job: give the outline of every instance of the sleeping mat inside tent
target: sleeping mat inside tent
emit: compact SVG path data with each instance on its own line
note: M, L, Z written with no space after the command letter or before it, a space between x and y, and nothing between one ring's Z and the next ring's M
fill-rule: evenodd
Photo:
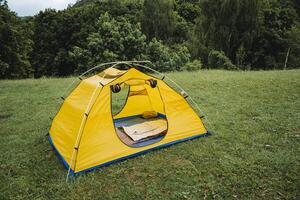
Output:
M166 133L167 131L167 121L164 116L159 116L154 118L146 119L139 115L137 116L127 117L114 120L115 128L117 134L121 141L130 146L135 147L139 147L151 144L156 142L162 139Z

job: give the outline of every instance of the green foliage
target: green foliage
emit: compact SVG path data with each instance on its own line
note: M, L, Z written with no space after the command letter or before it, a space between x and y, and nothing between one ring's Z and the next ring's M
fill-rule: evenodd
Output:
M196 22L190 41L189 47L193 56L202 58L206 65L208 62L208 54L210 49L218 49L224 52L226 56L230 58L239 69L270 69L283 68L284 63L287 51L292 46L285 41L288 37L287 33L299 22L299 17L297 14L297 3L294 3L290 0L270 0L266 1L250 0L245 1L227 0L223 1L219 0L210 1L206 0L201 2L202 11ZM291 66L296 66L292 60L296 60L296 55L291 55Z
M148 59L152 61L157 68L158 69L162 71L167 71L169 66L167 68L166 63L167 65L171 54L170 50L167 46L163 45L161 41L159 41L155 38L153 38L151 42L149 44L147 48L147 51Z
M129 23L136 24L139 18L142 2L138 1L99 1L95 2L96 6L92 4L92 1L85 6L79 3L74 6L64 11L57 12L54 10L48 9L40 13L34 17L34 50L31 56L31 62L35 69L35 77L39 77L43 75L52 76L66 76L74 73L78 73L90 67L100 60L103 57L93 58L92 57L95 53L87 52L87 49L92 47L97 36L91 34L97 32L97 24L99 17L109 11L110 18L118 18L122 19L119 23L127 23L120 27L126 29ZM119 58L110 50L103 53L106 54L105 60ZM129 52L130 51L137 47L127 47ZM130 44L130 37L127 42ZM122 56L127 58L127 54ZM102 52L98 52L98 54L103 54Z
M171 61L174 67L173 68L178 71L182 70L182 69L186 63L190 62L190 60L191 56L187 47L183 45L178 44L173 46L172 45L172 50Z
M23 78L31 76L32 70L30 62L28 61L31 50L32 41L30 39L32 33L30 29L30 25L18 18L15 13L10 11L7 5L7 1L0 0L0 78Z
M162 40L169 44L178 43L183 42L187 37L189 26L185 19L176 12L174 8L175 4L174 0L163 0L165 1L157 0L145 0L144 3L142 17L142 29L149 41L155 38Z
M211 50L208 57L208 65L212 67L213 68L223 69L227 69L231 70L236 69L236 66L232 64L232 63L228 57L227 58L223 51Z
M300 63L300 25L299 25L292 27L287 33L287 42L288 46L290 49L290 54L289 54L287 66L290 68L295 68L299 67Z
M77 62L79 67L76 72L82 72L100 63L115 60L139 60L144 57L142 52L145 52L146 41L145 43L146 38L141 31L140 24L131 24L127 19L123 17L119 17L115 19L111 17L108 13L103 13L99 18L95 25L96 31L90 34L87 39L87 43L86 47L77 47L76 45L70 53L76 64Z
M190 59L190 55L187 47L180 45L175 45L171 48L154 38L148 43L146 41L146 36L141 31L140 24L133 24L124 17L113 17L107 13L103 13L99 18L94 27L96 31L89 34L86 46L79 47L77 46L73 47L69 54L73 62L78 64L75 71L77 73L85 71L89 68L103 62L108 62L114 60L134 60L149 59L156 65L158 70L165 71L169 71L180 70Z
M162 41L158 41L155 37L149 44L147 47L147 51L146 52L149 60L151 60L157 68L157 70L164 71L169 71L182 70L183 66L188 62L189 62L190 58L191 57L187 48L187 47L181 45L177 45L172 48L166 47L168 46L163 45Z
M239 69L247 69L248 66L247 65L246 60L247 52L244 46L245 45L242 45L237 49L236 54L236 64Z
M189 62L185 64L184 69L185 70L189 71L193 71L200 70L202 68L202 64L200 60L194 60L191 62Z
M209 62L211 50L216 49L225 53L221 57L227 56L237 68L245 70L254 69L283 69L287 58L287 68L299 68L299 43L300 5L298 0L200 0L100 0L79 0L75 4L62 11L47 9L33 17L21 18L9 10L6 1L0 0L0 78L17 78L49 76L67 76L84 71L96 64L107 61L139 59L151 59L163 71L183 70L185 64L193 60L201 60L205 67L213 68ZM229 61L224 68L233 68Z
M148 39L156 38L166 40L173 33L174 29L173 11L174 7L174 1L172 0L167 0L163 1L159 0L145 0L144 2L143 11L142 26L143 32L145 32Z
M190 23L194 23L196 18L200 15L201 11L201 9L200 4L198 0L176 0L176 4L175 8L180 16L182 16L186 21Z
M234 0L205 0L201 2L201 16L197 19L193 37L196 38L192 42L192 48L196 50L194 55L199 56L206 62L209 51L206 49L219 49L225 53L231 60L236 61L236 53L242 44L246 49L251 48L255 36L257 31L260 5L260 0L254 0L240 1Z
M261 20L259 26L259 30L252 47L252 49L248 50L249 54L248 61L252 67L252 69L283 69L286 54L290 46L286 41L287 37L287 33L291 30L292 27L299 23L299 18L293 6L292 1L280 0L272 0L263 3L260 13Z
M34 25L33 30L34 30L33 41L34 41L33 50L30 60L35 70L34 73L35 77L40 77L44 75L49 76L56 75L68 75L70 66L68 64L68 57L64 57L67 55L68 43L71 38L71 33L67 34L70 27L63 23L62 19L59 13L52 9L48 9L43 12L40 12L33 20ZM65 20L72 24L71 16Z

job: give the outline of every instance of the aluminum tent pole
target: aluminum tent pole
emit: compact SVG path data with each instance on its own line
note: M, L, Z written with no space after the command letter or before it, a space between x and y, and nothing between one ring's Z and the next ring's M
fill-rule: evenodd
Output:
M81 121L81 124L77 134L76 140L74 146L74 148L72 152L71 161L68 170L66 178L66 183L68 180L68 179L71 169L72 166L74 161L75 152L76 152L75 150L79 151L78 150L78 146L76 150L76 148L76 144L77 146L78 144L83 132L83 128L85 124L87 119L87 115L92 106L92 100L96 101L95 96L97 89L98 91L99 85L97 85L93 92L88 104L86 108L85 112ZM126 64L128 63L123 61L121 62L112 62L115 64L112 66L115 66L119 64ZM100 65L96 66L99 67L106 65L107 63ZM103 78L105 78L106 74L104 74ZM93 70L98 68L94 67ZM75 171L75 167L74 165L74 169ZM109 63L109 64L113 64L111 63ZM92 71L91 69L90 71ZM85 72L84 74L86 74ZM103 89L103 86L102 87Z
M201 114L205 116L206 116L205 113L199 108L198 104L194 101L193 97L184 90L181 86L168 76L167 75L160 72L151 68L151 67L144 66L139 64L134 63L134 65L141 67L145 69L147 69L160 75L166 78L171 82L179 89L190 97L190 99L192 103L200 113ZM211 128L212 128L212 125L209 119L206 117L206 120ZM149 63L153 66L154 66L151 61L146 62Z
M69 167L66 179L66 183L68 180L68 179L72 165L73 165L75 153L76 147L76 145L78 145L80 139L83 131L83 128L85 124L87 119L87 115L91 107L92 100L94 99L96 92L98 89L100 85L101 84L97 84L97 85L94 90L87 106L83 115L81 122L80 127L78 131L76 139L72 153L71 161ZM75 167L74 165L74 169L75 171ZM95 100L96 102L96 99ZM77 150L78 152L78 149Z

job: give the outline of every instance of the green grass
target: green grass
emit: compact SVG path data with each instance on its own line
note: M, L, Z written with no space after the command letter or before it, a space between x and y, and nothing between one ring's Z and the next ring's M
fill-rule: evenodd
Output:
M69 183L65 183L65 177L67 172L51 148L45 136L51 124L50 116L55 113L60 101L57 97L61 96L63 90L74 79L49 79L0 81L0 199L117 199L223 199L299 199L300 174L300 70L282 71L235 72L213 70L209 71L170 73L183 87L187 88L205 113L211 124L210 128L215 133L210 137L197 139L154 152L99 169L76 178Z

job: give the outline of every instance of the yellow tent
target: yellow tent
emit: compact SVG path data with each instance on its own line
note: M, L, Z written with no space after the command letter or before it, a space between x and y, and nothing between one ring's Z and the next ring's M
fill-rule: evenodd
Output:
M194 111L184 97L173 89L161 79L143 73L135 68L131 68L126 70L120 70L110 67L102 72L86 79L82 79L78 85L64 101L59 111L53 120L48 137L50 143L58 154L71 175L77 175L87 171L142 154L146 152L168 146L177 143L208 135L208 133L200 118ZM126 102L122 110L116 115L112 115L112 93L118 93L124 86L128 86L129 90Z

